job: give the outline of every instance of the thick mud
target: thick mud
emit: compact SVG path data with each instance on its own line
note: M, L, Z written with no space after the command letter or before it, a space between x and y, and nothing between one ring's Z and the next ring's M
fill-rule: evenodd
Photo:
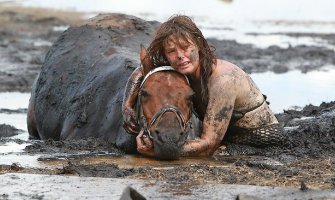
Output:
M96 177L128 177L137 179L166 181L177 185L218 183L233 184L292 187L296 188L335 189L335 119L335 102L330 103L324 103L319 106L306 106L302 111L288 110L278 116L286 131L290 142L284 146L279 146L263 148L257 148L233 144L226 144L227 148L223 150L218 150L212 158L206 159L201 162L195 160L186 165L181 162L167 162L161 161L160 165L154 164L129 166L123 169L114 164L107 163L125 155L121 151L102 140L94 139L75 141L36 141L25 148L25 152L32 155L39 154L39 162L62 162L64 166L49 170L48 174L63 174ZM6 172L20 171L27 173L46 173L36 169L18 168L14 166L7 166ZM88 159L101 158L101 162L83 162L84 158ZM132 156L142 158L138 154Z
M22 7L15 7L8 5L5 3L0 3L0 66L0 91L12 91L31 92L31 85L39 72L47 51L51 45L68 26L76 24L82 21L81 14L77 13L48 10L36 9L32 8L26 9Z
M22 166L14 161L10 164L0 164L0 174L17 173L78 176L83 177L126 178L140 180L151 180L164 182L161 189L183 197L193 194L189 188L196 187L207 187L211 184L220 188L220 184L230 184L295 188L299 191L330 190L335 190L335 102L327 102L320 105L308 105L300 111L292 110L287 110L277 115L278 119L285 128L289 143L282 146L263 148L254 148L228 143L226 148L219 149L212 158L188 159L170 162L157 161L137 155L126 157L124 153L105 141L92 138L86 140L72 141L40 141L15 139L11 137L23 133L15 128L4 124L0 124L0 145L11 142L28 144L20 155L37 156L39 163L44 163L46 167L38 167ZM43 63L45 54L52 44L61 33L60 28L76 24L82 21L79 13L71 13L25 9L18 7L0 6L0 91L21 91L30 92L31 86ZM241 66L246 72L256 72L271 71L282 73L295 69L305 72L318 69L323 66L335 64L335 51L325 47L305 46L300 46L285 48L274 46L264 49L257 48L247 44L240 44L233 41L225 41L213 39L209 39L210 43L215 44L218 56L231 61ZM321 37L331 44L335 44L335 36L331 35L314 34L313 37ZM2 110L1 113L27 112L25 110ZM36 193L27 197L44 199ZM1 198L5 199L9 197L7 193L3 193ZM325 197L334 197L334 194L327 193ZM297 33L296 37L302 37L307 35ZM136 160L130 164L125 161ZM54 179L55 185L60 182ZM175 189L179 187L184 190Z

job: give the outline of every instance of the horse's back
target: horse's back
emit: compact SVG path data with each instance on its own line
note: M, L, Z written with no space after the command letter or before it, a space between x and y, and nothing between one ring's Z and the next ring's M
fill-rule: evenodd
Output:
M141 43L149 43L151 34L154 30L155 24L149 23L134 17L114 14L116 15L101 15L92 19L84 25L70 28L63 33L48 51L38 79L32 90L30 108L35 121L35 129L41 139L52 139L56 140L79 139L93 137L102 138L121 147L127 146L134 142L134 138L126 133L122 127L122 119L121 106L126 82L133 69L139 66L139 56L138 51ZM33 123L28 123L28 128L34 130ZM29 135L37 135L32 130Z

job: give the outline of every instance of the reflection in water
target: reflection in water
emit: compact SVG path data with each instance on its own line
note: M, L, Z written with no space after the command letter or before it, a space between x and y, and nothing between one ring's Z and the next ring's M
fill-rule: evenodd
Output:
M166 161L158 160L138 155L127 155L118 157L111 155L100 155L94 156L87 154L78 155L64 154L60 157L52 155L35 155L33 156L25 154L18 154L17 155L18 151L10 153L0 152L1 158L0 164L10 165L13 163L20 163L21 166L25 167L34 168L38 168L53 169L62 168L67 165L69 161L78 165L89 165L110 164L114 164L123 169L150 167L156 170L166 170L171 169L177 166L201 165L205 164L211 167L226 167L238 159L237 157L233 158L227 157L223 157L218 161L212 158L184 158L180 160L172 161ZM7 146L12 146L11 149L15 148L17 145L12 145L11 143ZM20 149L24 149L21 146Z
M100 155L102 156L95 156L83 155L82 158L71 159L71 155L65 155L66 157L61 158L51 157L48 160L44 160L39 162L41 166L56 167L61 167L69 161L82 165L110 164L117 164L119 168L125 168L148 167L152 167L158 170L163 170L170 169L176 166L184 165L197 165L205 163L211 166L222 166L224 162L217 162L213 159L209 158L184 158L180 160L170 161L166 161L158 160L138 155L127 155L118 157L105 155L106 156Z

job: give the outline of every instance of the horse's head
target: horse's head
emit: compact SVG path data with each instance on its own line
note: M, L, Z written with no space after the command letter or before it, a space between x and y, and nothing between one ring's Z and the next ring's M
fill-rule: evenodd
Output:
M157 68L153 69L147 52L142 46L141 51L141 59L143 72L145 77L142 83L139 95L140 105L142 108L142 114L141 118L142 125L153 142L155 157L162 159L178 159L180 155L182 145L185 143L191 126L191 118L192 96L194 93L189 85L187 77L175 71L170 67Z

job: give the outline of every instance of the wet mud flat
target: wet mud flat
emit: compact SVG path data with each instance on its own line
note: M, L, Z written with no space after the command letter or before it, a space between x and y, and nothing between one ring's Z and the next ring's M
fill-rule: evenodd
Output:
M93 183L101 182L95 195L100 192L108 197L108 188L118 195L109 197L118 199L126 185L132 185L140 193L149 198L166 198L193 199L199 197L216 199L220 195L231 194L228 199L233 199L240 194L242 198L244 193L251 195L257 194L266 198L272 190L278 199L314 197L319 198L334 198L335 180L335 102L330 102L315 106L306 106L302 111L288 110L276 116L286 128L291 140L289 145L275 147L259 148L228 144L226 150L218 150L213 157L200 159L188 158L173 162L159 161L135 155L129 156L103 141L96 139L91 139L76 141L36 141L13 138L14 135L26 134L15 128L2 124L0 126L0 146L10 143L25 144L24 152L12 153L19 156L37 156L38 165L23 165L14 161L10 164L0 164L1 186L18 185L12 190L0 189L3 199L20 198L32 198L47 199L50 192L36 189L26 193L26 185L42 185L42 180L50 180L51 186L59 189L68 195L72 191L67 189L76 185L84 190L90 186L80 184L88 180ZM51 17L32 10L18 7L0 8L0 43L1 61L0 70L1 82L0 91L30 91L33 80L36 76L44 59L46 51L61 32L53 28L75 24L78 21L68 21L72 16L80 22L80 14L70 13L56 13ZM292 47L285 49L275 46L264 49L260 49L230 41L221 41L209 39L216 46L218 57L222 57L241 65L248 72L270 71L283 72L294 69L298 69L302 71L315 70L324 65L335 63L334 51L323 47L305 46ZM1 112L25 113L25 110L1 110ZM234 186L224 184L232 184L236 186L235 192L226 191L222 188L234 188ZM334 43L334 37L327 37L330 43ZM93 198L94 194L88 192L86 196ZM44 41L38 44L32 45L37 41ZM95 180L91 177L100 177ZM122 187L114 183L119 183ZM63 17L58 15L67 15Z
M35 174L21 174L15 173L11 174L0 175L2 179L11 180L4 186L0 190L5 190L9 193L2 194L2 199L84 199L174 199L221 199L225 200L234 199L300 199L330 199L334 198L333 192L321 192L313 190L305 191L301 191L300 189L284 188L263 187L243 185L215 184L195 185L185 187L181 186L177 188L169 188L165 182L157 181L149 181L129 179L102 178L88 177L64 176L37 175ZM54 187L66 184L66 187ZM30 180L39 179L38 183ZM250 194L258 194L257 196Z
M4 164L0 166L1 187L0 191L4 199L8 198L49 199L49 198L62 199L62 195L68 195L74 198L85 198L119 199L123 192L129 186L148 199L196 199L200 197L208 199L260 199L267 199L271 198L280 199L330 199L335 198L335 184L334 135L320 135L314 138L300 139L303 132L298 133L291 139L298 140L289 147L281 147L260 149L243 146L228 144L226 151L218 151L212 158L184 158L178 161L161 161L143 157L139 155L126 155L101 140L93 139L78 141L24 141L2 138L1 142L29 143L20 156L37 156L38 165L24 165L19 162L14 162L10 164ZM71 189L75 189L79 193L73 194Z
M17 173L18 179L28 180L27 174L59 175L61 180L47 176L56 185L68 177L97 177L115 179L120 179L115 182L127 180L118 190L122 190L128 185L132 185L134 180L141 181L141 185L133 185L139 192L151 196L157 193L168 198L192 199L198 195L209 198L211 194L223 195L227 192L236 196L226 199L233 199L238 195L244 194L253 196L257 190L266 198L275 197L279 199L292 198L303 199L308 197L321 198L334 198L335 178L335 161L334 157L335 151L335 101L317 106L306 106L302 111L288 110L277 116L285 125L291 141L289 145L263 148L256 148L228 143L226 150L218 150L212 158L184 158L178 161L160 161L138 155L126 155L106 142L98 139L91 139L76 141L30 141L21 155L38 155L39 166L21 166L19 162L1 166L1 173L3 177L9 177L8 173ZM14 139L4 137L0 140L5 143ZM231 189L233 191L218 190L222 187ZM27 143L27 141L13 140L17 142ZM263 194L259 191L268 189ZM156 186L153 191L151 186ZM319 124L323 124L321 130ZM8 183L13 181L6 179ZM242 188L247 188L245 192Z

